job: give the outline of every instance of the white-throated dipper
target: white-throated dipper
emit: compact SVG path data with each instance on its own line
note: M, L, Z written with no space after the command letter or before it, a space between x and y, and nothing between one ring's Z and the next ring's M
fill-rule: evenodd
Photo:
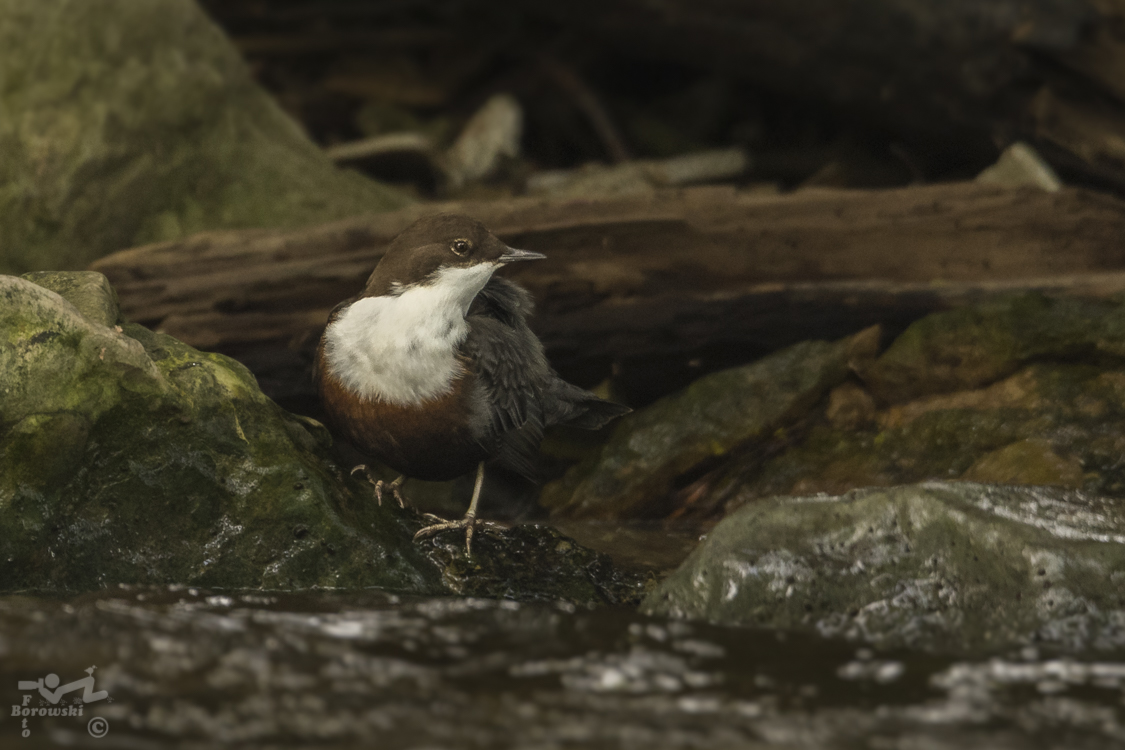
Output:
M493 459L534 481L536 456L545 428L560 423L594 430L630 410L562 380L548 364L542 346L525 321L532 308L530 294L512 282L492 274L506 263L544 258L540 253L510 248L477 221L461 215L441 214L419 219L391 242L360 295L342 302L331 313L317 351L314 374L331 425L359 449L383 462L402 475L388 486L402 505L401 484L406 477L435 481L450 480L477 469L476 481L467 514L459 521L440 521L417 532L415 539L451 529L466 529L466 551L470 554L486 461ZM387 485L377 481L374 489L380 502Z

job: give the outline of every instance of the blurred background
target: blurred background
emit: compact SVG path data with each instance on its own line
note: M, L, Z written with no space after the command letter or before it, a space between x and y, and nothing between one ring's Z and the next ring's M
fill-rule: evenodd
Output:
M803 0L799 2L634 1L549 4L518 0L431 2L304 2L300 0L204 0L203 6L231 37L259 81L337 160L430 197L465 194L427 156L450 147L474 114L497 93L513 96L524 125L508 162L491 174L493 190L523 193L536 172L677 156L709 149L742 149L745 166L694 178L756 183L782 190L811 185L868 188L974 177L1016 140L1029 140L1067 181L1124 190L1121 147L1111 135L1122 131L1122 17L1120 5L1109 0L1025 2ZM396 133L412 133L416 140L386 141L383 149L347 152L341 145Z

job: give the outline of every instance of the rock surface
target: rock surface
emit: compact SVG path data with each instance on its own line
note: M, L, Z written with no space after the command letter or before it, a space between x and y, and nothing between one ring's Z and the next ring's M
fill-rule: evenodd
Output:
M877 341L873 330L836 342L803 342L747 366L729 369L702 378L682 391L621 419L600 451L571 469L562 479L544 488L540 502L557 517L574 518L592 517L621 518L656 515L656 508L682 476L709 460L722 458L742 443L768 435L810 408L847 375L851 360L869 353Z
M1125 639L1125 510L1111 500L1056 489L932 483L894 488L858 490L839 497L777 498L750 504L723 520L686 562L647 597L641 608L647 612L733 624L819 631L823 635L859 639L884 647L904 646L944 651L979 651L1023 644L1042 644L1070 650L1121 648Z
M1006 377L1032 361L1048 359L1068 361L1079 359L1095 362L1098 355L1125 358L1125 306L1118 300L1091 300L1072 298L1051 298L1029 292L974 306L933 314L912 325L860 376L880 401L894 403L929 395L978 388Z
M262 394L250 372L232 359L194 349L174 339L132 324L119 324L111 289L100 273L32 273L33 280L0 275L0 561L0 590L83 591L121 584L178 584L227 588L301 589L378 587L410 593L458 593L519 599L561 599L584 605L639 600L641 576L616 570L603 558L544 528L530 527L479 535L477 555L465 559L463 534L446 534L424 545L410 541L422 521L415 511L373 503L370 487L349 477L329 456L330 436L320 424L287 413Z
M1125 497L1125 440L1119 428L1125 417L1125 305L1119 300L1050 299L1039 295L1020 295L972 307L928 316L905 330L879 358L855 360L856 372L782 432L760 436L725 460L692 477L663 502L663 514L710 524L742 503L779 495L841 494L855 488L958 479L990 483L1068 487L1106 496Z
M443 581L450 591L463 596L497 598L525 601L562 601L590 608L600 605L638 605L651 585L651 578L640 568L615 566L607 555L594 552L547 525L521 524L509 529L477 532L474 537L472 558L464 556L464 534L450 532L424 544L423 549L440 566Z
M255 82L234 47L192 0L57 0L11 0L0 7L0 218L0 272L83 267L108 252L214 228L291 226L398 207L408 202L403 195L357 174L337 169Z
M246 368L225 356L204 353L136 325L106 326L105 305L92 305L103 317L94 321L53 291L24 279L0 275L0 511L0 557L5 563L0 589L88 590L118 583L158 582L236 587L381 586L437 592L443 590L436 570L410 543L407 522L369 502L356 501L345 479L327 457L328 435L318 424L289 415L264 396ZM37 275L37 280L87 305L106 284L100 273Z
M841 493L857 487L891 485L958 478L993 483L1061 486L1117 497L1125 496L1125 467L1120 460L1125 444L1118 426L1125 418L1125 364L1108 361L1102 365L1045 361L1028 365L1014 374L985 387L926 397L873 412L867 422L858 426L813 420L799 441L756 465L750 460L732 462L707 480L706 497L696 505L701 509L727 509L750 498L786 494Z

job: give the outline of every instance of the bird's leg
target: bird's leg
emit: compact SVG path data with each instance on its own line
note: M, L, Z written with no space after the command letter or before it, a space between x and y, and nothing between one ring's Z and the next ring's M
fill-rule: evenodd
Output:
M405 480L405 475L401 475L396 479L391 482L386 482L380 479L375 479L365 464L354 466L350 473L353 475L359 471L363 471L368 481L374 485L374 493L379 505L381 506L384 491L389 489L394 497L402 508L405 508L405 504L404 497L401 490L401 486Z
M475 527L479 525L489 527L500 528L499 524L486 521L477 520L476 516L484 478L484 465L482 461L478 466L474 490L468 511L463 518L457 521L448 521L432 514L424 514L425 518L440 522L420 529L414 536L415 542L419 539L439 533L443 531L464 528L466 533L466 555L471 555L471 542Z

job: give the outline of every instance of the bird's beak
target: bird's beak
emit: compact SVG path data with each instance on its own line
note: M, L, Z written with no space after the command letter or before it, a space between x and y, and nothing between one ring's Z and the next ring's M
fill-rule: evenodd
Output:
M547 258L544 254L536 252L505 247L505 249L497 260L501 263L508 263L518 261L527 261Z

